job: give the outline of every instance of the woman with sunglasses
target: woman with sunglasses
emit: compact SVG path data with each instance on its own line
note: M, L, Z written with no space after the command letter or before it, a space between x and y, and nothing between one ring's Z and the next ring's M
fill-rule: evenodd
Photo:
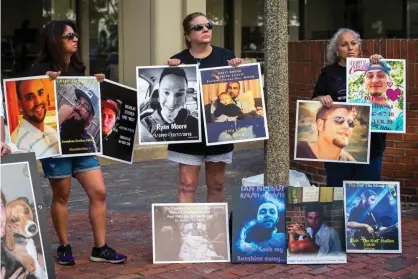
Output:
M314 100L320 101L325 107L332 107L333 102L346 102L346 61L347 57L360 57L361 45L362 41L359 34L350 29L342 28L336 32L330 41L327 47L327 57L328 65L322 69L316 84L312 98ZM386 146L386 134L382 133L371 133L370 154L370 159L369 164L363 164L335 163L325 162L326 176L326 180L327 186L336 187L343 187L343 180L374 181L379 181L381 174L383 154ZM378 64L380 60L384 58L380 55L376 54L370 57L371 63Z
M92 249L90 260L100 262L120 263L126 260L126 256L118 253L106 244L106 189L100 165L96 156L83 156L79 157L41 159L44 175L49 179L53 193L51 208L52 220L60 242L57 252L59 264L70 265L76 264L72 254L72 250L67 237L68 201L71 185L71 177L76 178L89 196L89 217L92 227L95 245ZM55 20L48 23L43 30L40 39L40 49L37 59L29 72L31 76L47 74L52 80L60 76L84 76L85 66L77 53L79 40L74 22L67 20ZM58 111L62 115L72 115L73 108L63 106L65 111ZM96 74L96 78L101 82L104 78L104 74Z
M232 161L233 144L227 144L215 146L206 146L203 117L201 117L202 127L202 142L191 144L174 144L168 146L168 150L167 159L179 163L179 176L180 184L177 193L177 201L182 203L189 202L193 202L198 183L200 170L202 163L205 162L206 182L208 190L207 197L207 202L219 202L223 201L223 191L224 185L226 164L230 164ZM182 64L198 64L199 68L204 68L226 66L237 66L243 63L242 59L236 58L232 52L226 49L211 45L212 31L212 23L208 21L207 17L201 13L193 13L186 16L183 21L183 25L185 41L187 48L169 59L166 63L171 66L176 66Z

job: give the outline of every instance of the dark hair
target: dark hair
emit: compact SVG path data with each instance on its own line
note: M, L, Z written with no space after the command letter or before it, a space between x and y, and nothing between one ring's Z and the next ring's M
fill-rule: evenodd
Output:
M189 32L190 26L190 22L195 18L201 16L208 17L204 14L199 12L193 12L195 13L188 14L184 19L182 24L183 26L185 43L187 47L188 48L192 47L191 46L190 42L187 40L186 36L190 31Z
M20 89L20 87L21 83L25 80L19 80L15 82L16 88L16 93L19 100L21 100Z
M77 28L74 22L70 20L53 20L48 22L42 31L40 38L38 57L37 56L36 62L47 62L51 66L53 71L66 71L67 67L63 50L62 36L65 30L65 26L70 26L77 34ZM79 55L76 51L71 58L71 62L76 69L80 71L84 72L86 68Z
M165 76L170 75L174 75L185 78L186 84L188 84L188 82L186 74L183 68L179 67L167 67L162 71L159 82L160 84L162 80Z
M307 205L305 210L306 218L309 212L314 212L318 213L318 214L322 219L324 215L324 213L323 208L320 203L312 203Z
M327 108L324 106L323 106L319 109L318 110L316 116L316 120L323 119L328 115L328 113L335 111L337 109L342 108L348 110L346 111L350 111L355 112L356 110L354 106L348 105L343 105L333 104L332 107L328 108Z
M1 200L4 206L6 205L6 200L3 192L1 190Z
M367 199L372 196L377 196L377 194L372 190L365 190L361 195L361 197L363 197Z

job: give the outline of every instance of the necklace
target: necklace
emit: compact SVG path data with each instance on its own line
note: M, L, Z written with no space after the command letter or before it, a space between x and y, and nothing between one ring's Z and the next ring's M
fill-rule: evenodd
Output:
M194 59L197 63L198 67L200 67L200 63L203 58L199 58L193 57Z

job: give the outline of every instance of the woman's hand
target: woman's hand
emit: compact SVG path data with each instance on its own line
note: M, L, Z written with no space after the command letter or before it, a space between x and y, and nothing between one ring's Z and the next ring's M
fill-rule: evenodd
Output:
M103 82L105 78L105 75L102 73L97 74L93 75L95 76L98 82Z
M316 100L321 102L321 103L324 107L328 108L332 107L333 101L330 95L326 95L324 96L320 96L316 98Z
M244 64L244 60L240 58L234 58L232 59L227 61L229 66L233 66L234 67L238 66L242 64Z
M179 59L170 59L166 61L165 64L171 66L177 66L181 64L181 60Z
M6 276L6 270L4 266L1 269L1 279L22 279L26 278L29 274L29 272L27 271L24 272L23 267L21 267L15 271L15 273L9 277L8 278L4 277Z
M370 62L373 64L378 64L379 62L379 60L384 59L383 56L382 56L379 54L374 54L370 56Z
M52 80L57 78L61 73L61 71L55 72L51 71L47 71L46 74L47 75L51 78L49 79L53 79Z
M0 144L2 145L0 145L1 151L0 149L1 157L2 157L6 155L11 153L11 149L5 142L1 142Z

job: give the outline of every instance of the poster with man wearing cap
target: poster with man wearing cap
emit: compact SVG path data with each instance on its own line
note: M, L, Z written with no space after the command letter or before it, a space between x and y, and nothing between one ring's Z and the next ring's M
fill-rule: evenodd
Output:
M75 156L96 155L101 154L101 127L100 88L99 83L95 77L60 77L56 79L56 86L58 105L58 114L60 133L62 156L65 157Z
M397 133L405 133L406 129L406 73L405 68L406 62L402 59L381 59L378 64L371 64L370 59L358 58L347 58L347 101L350 103L363 103L372 105L372 121L371 119L372 132Z
M101 106L102 148L102 157L106 157L110 159L126 163L132 164L133 158L137 124L137 96L136 89L106 79L100 84L101 98Z

